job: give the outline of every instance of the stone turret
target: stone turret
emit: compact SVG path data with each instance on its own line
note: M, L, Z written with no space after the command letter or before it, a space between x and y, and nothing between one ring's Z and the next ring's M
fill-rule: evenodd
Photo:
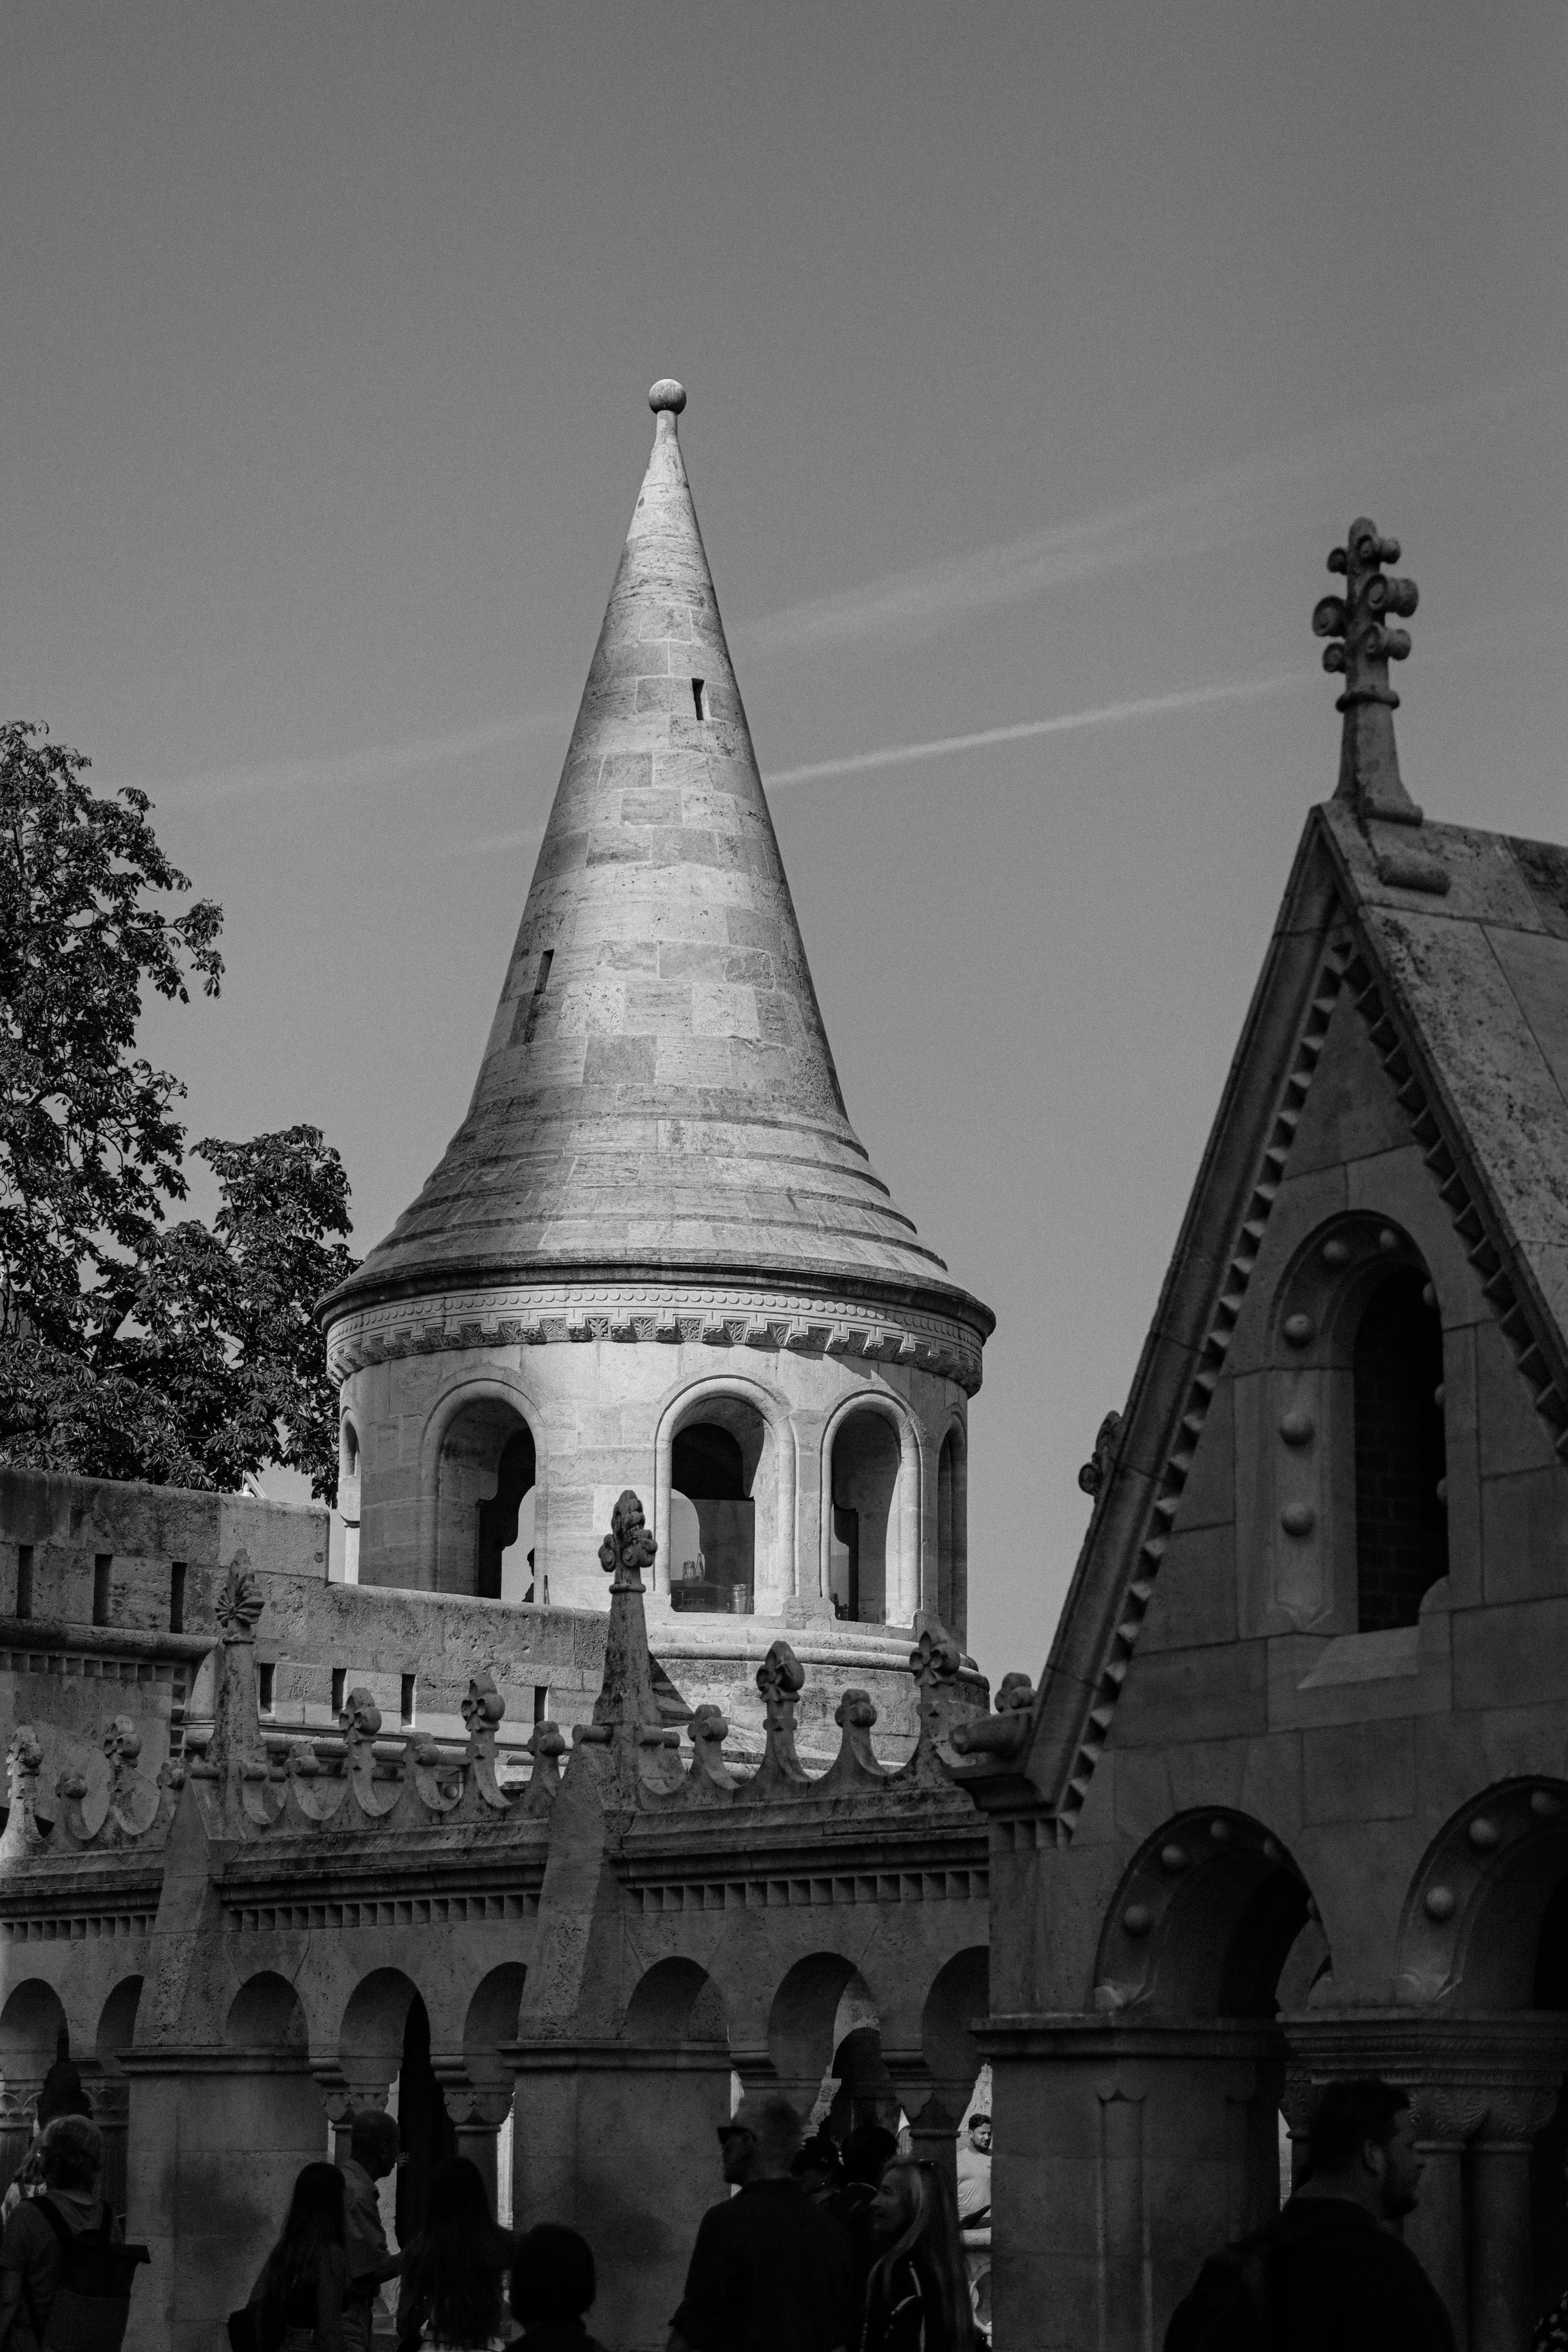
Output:
M903 1663L909 1645L869 1630L934 1613L962 1634L965 1615L964 1419L994 1318L953 1282L881 1182L847 1119L751 741L677 436L685 392L668 381L654 385L655 438L468 1113L419 1197L321 1313L342 1391L345 1470L358 1476L361 1581L602 1608L596 1536L624 1487L650 1493L660 1551L647 1609L658 1657L762 1654L784 1622L824 1643L823 1663ZM517 1528L533 1495L532 1574L523 1580Z

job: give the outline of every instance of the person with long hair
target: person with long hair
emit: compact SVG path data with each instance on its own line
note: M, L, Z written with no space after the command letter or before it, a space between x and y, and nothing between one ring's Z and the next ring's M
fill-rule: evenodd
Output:
M396 2316L399 2352L424 2346L430 2352L489 2352L503 2344L503 2285L515 2253L515 2242L493 2221L484 2179L472 2160L457 2157L442 2162L432 2175L425 2224L408 2250Z
M284 2329L279 2352L344 2352L342 2317L346 2274L343 2176L334 2165L324 2161L306 2164L297 2176L283 2229L253 2288L249 2303L268 2306L280 2316Z
M904 2157L887 2166L870 2207L871 2231L879 2252L868 2275L860 2352L972 2352L974 2328L954 2194L947 2175L930 2160Z

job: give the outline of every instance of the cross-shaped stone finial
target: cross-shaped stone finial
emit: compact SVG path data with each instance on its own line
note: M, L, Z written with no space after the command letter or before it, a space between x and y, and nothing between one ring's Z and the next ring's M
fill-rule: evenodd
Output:
M1404 824L1421 824L1423 811L1411 800L1401 779L1392 715L1401 699L1389 682L1389 663L1406 658L1412 645L1406 630L1387 625L1389 617L1406 618L1416 611L1419 592L1414 580L1389 576L1381 567L1400 560L1400 542L1380 535L1374 523L1363 516L1352 524L1345 545L1331 551L1327 568L1345 577L1346 594L1323 597L1312 614L1313 633L1331 640L1322 655L1323 668L1346 679L1336 707L1344 716L1341 772L1335 797L1351 802L1360 814Z
M644 1591L640 1570L652 1565L658 1545L647 1528L641 1500L633 1490L624 1490L613 1509L611 1530L601 1545L598 1555L602 1569L613 1578L611 1591Z

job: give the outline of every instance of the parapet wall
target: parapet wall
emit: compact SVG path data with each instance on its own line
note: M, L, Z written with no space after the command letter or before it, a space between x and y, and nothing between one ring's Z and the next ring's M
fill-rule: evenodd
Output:
M61 1771L82 1772L96 1794L108 1777L100 1743L107 1720L127 1716L140 1733L142 1768L152 1774L183 1746L186 1726L211 1718L216 1597L231 1569L256 1576L266 1603L265 1632L258 1646L266 1721L335 1731L346 1690L367 1687L390 1725L402 1725L410 1700L412 1727L461 1739L461 1701L472 1678L488 1674L507 1699L505 1746L522 1745L536 1720L548 1716L569 1727L587 1717L603 1673L606 1620L587 1612L359 1588L328 1581L330 1514L323 1507L0 1469L0 1738L8 1741L19 1723L32 1723L45 1749L39 1811L52 1819L54 1781Z
M28 1722L45 1748L39 1811L52 1820L55 1780L63 1770L85 1776L96 1803L109 1785L101 1742L105 1724L121 1715L135 1725L147 1773L182 1751L186 1727L211 1719L215 1600L231 1569L255 1576L266 1604L257 1652L264 1723L335 1733L347 1692L368 1689L388 1727L462 1740L461 1703L471 1681L488 1675L505 1700L502 1752L521 1751L537 1721L552 1718L567 1730L588 1718L604 1674L607 1620L605 1612L331 1582L328 1510L250 1497L0 1469L0 1742ZM721 1707L732 1726L728 1753L742 1761L762 1755L764 1714L753 1681L774 1630L668 1614L655 1628L655 1681L671 1723L705 1703ZM916 1728L907 1671L909 1639L889 1627L801 1628L795 1637L805 1665L853 1676L881 1710L883 1751L896 1763L912 1753ZM802 1750L825 1762L837 1748L834 1685L824 1676L802 1713ZM968 1705L984 1711L984 1682L969 1672L961 1678Z

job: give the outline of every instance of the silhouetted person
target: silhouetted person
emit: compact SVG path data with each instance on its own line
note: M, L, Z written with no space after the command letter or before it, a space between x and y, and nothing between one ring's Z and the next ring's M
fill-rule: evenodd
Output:
M515 2242L493 2220L484 2178L470 2158L451 2158L439 2164L432 2176L424 2226L405 2253L396 2328L399 2352L408 2352L423 2340L466 2352L479 2352L500 2335L503 2314L503 2285L515 2253Z
M268 2257L247 2299L282 2318L281 2352L345 2352L343 2313L348 2273L345 2248L344 2179L339 2169L328 2162L307 2164L297 2176L281 2234Z
M92 2115L91 2104L85 2091L79 2071L68 2056L59 2055L43 2078L37 2103L37 2119L40 2131L58 2116L68 2115L89 2118Z
M586 2332L585 2318L596 2297L596 2272L591 2247L578 2232L561 2224L542 2223L527 2231L518 2246L510 2284L512 2315L523 2331L521 2341L526 2352L604 2352L604 2347Z
M1370 2079L1331 2082L1314 2112L1308 2137L1309 2177L1274 2221L1205 2264L1193 2291L1173 2315L1165 2339L1166 2352L1198 2352L1260 2339L1282 2352L1454 2352L1449 2315L1414 2252L1385 2226L1415 2210L1423 2168L1407 2092Z
M790 2177L801 2137L800 2119L786 2099L746 2097L729 2124L719 2127L724 2179L740 2187L740 2194L708 2210L699 2228L681 2302L672 2320L667 2352L844 2352L855 2343L856 2314L849 2244L842 2226Z
M843 2168L837 2146L825 2128L805 2142L793 2161L790 2174L816 2202L826 2203L845 2185Z
M374 2303L380 2285L402 2272L403 2259L389 2251L375 2183L395 2171L402 2160L400 2131L396 2119L378 2108L357 2110L351 2118L349 2156L342 2167L348 2284L343 2326L348 2352L372 2352Z
M886 2168L898 2153L896 2136L878 2124L859 2126L847 2136L840 2151L844 2182L827 2200L828 2209L844 2226L850 2246L854 2305L858 2329L870 2269L878 2252L870 2224L870 2207Z
M974 2326L954 2196L944 2172L930 2160L911 2158L893 2159L886 2168L869 2207L869 2227L877 2252L868 2281L861 2352L969 2352L974 2338Z

